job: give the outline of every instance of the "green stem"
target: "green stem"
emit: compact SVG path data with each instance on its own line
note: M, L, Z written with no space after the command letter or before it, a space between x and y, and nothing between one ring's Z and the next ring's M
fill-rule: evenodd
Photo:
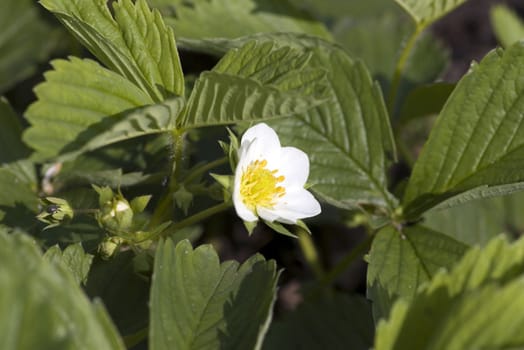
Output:
M298 239L301 249L306 260L312 269L317 279L322 280L325 276L325 272L320 261L318 252L315 246L310 234L305 230L301 228L297 228Z
M124 342L125 346L129 349L140 343L142 341L148 336L149 331L149 327L144 327L146 328L143 328L137 332L130 335L124 336Z
M223 157L202 165L193 169L192 171L188 173L184 179L184 183L189 183L204 173L205 173L214 168L224 164L228 162L228 158L227 157Z
M178 185L178 174L181 167L180 163L183 155L184 137L184 132L175 129L172 132L174 152L173 161L168 189L168 190L157 206L151 218L149 227L154 227L170 219L170 213L173 208L173 194L176 190Z
M404 73L405 67L410 54L420 34L423 30L424 26L417 25L415 30L406 43L398 60L395 69L391 84L389 91L387 104L390 115L393 115L396 100L401 80Z
M347 269L354 261L362 256L370 247L375 235L373 234L368 234L365 240L361 242L342 259L329 273L327 273L321 281L321 286L324 287L331 285L340 274L347 270Z
M180 229L194 224L210 216L228 209L232 206L232 203L228 201L229 202L223 202L219 204L204 210L186 218L169 226L169 231L175 231Z

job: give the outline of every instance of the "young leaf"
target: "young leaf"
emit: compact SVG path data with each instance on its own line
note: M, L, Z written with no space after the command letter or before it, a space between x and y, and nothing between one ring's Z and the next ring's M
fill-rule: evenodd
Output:
M442 271L427 285L419 293L409 305L405 300L400 300L395 304L389 320L380 324L378 328L375 346L376 350L393 349L486 349L521 348L524 344L524 338L520 330L524 325L524 297L522 293L524 282L522 275L524 268L524 243L523 239L510 246L503 238L495 238L484 249L472 248L450 273Z
M226 38L233 38L263 32L288 32L305 33L327 39L331 38L330 34L322 23L318 22L292 6L287 2L276 0L264 1L263 6L255 0L243 0L231 1L223 0L201 1L159 0L151 0L152 6L157 7L166 15L166 22L175 28L178 37L196 39L215 37Z
M310 171L309 182L313 184L312 190L333 205L344 208L353 208L362 204L370 204L392 208L397 200L387 191L386 172L388 158L395 158L395 150L388 117L378 84L372 81L369 73L361 62L354 61L338 47L309 38L303 38L295 41L315 50L310 65L314 67L322 67L328 70L329 90L334 101L323 104L296 117L279 120L270 123L277 131L283 144L297 147L308 154L310 161Z
M287 47L276 47L271 42L261 43L254 41L248 43L239 49L234 49L224 56L214 69L201 75L194 87L190 97L184 119L180 122L181 127L196 127L267 119L295 115L326 101L324 79L325 74L323 70L306 68L312 54L306 50L294 49Z
M369 304L363 297L351 296L339 293L319 299L307 300L294 311L272 324L264 343L263 349L302 349L306 350L327 349L368 349L372 347L374 332L374 327Z
M0 33L0 96L16 83L28 77L35 71L37 63L45 60L57 43L57 32L43 20L39 14L36 2L32 0L4 0L0 2L0 22L2 25L2 30Z
M151 294L151 303L150 344L151 349L215 349L219 348L232 349L259 349L271 318L271 310L275 297L275 291L278 275L274 261L267 262L259 255L254 256L241 265L232 261L220 264L216 253L210 245L201 246L193 250L189 241L182 241L175 246L168 240L158 245L155 263Z
M406 227L399 233L395 228L388 226L377 233L372 245L369 255L369 264L367 276L368 296L374 303L377 297L381 297L381 308L377 309L373 304L375 317L386 316L391 305L384 299L387 295L390 302L398 297L410 301L416 294L418 287L430 280L440 268L451 268L461 257L466 250L465 245L449 237L421 226Z
M53 263L60 264L64 267L69 270L78 284L82 283L85 284L87 280L88 273L93 259L93 255L86 253L80 243L70 245L62 251L58 245L53 246L46 251L43 258Z
M520 40L524 39L524 21L514 12L504 5L496 5L491 10L490 14L492 26L495 34L498 40L504 47L508 47Z
M154 101L159 102L173 94L183 96L184 90L184 81L175 41L172 29L165 25L161 16L157 11L151 11L144 0L139 0L134 4L129 0L120 0L114 3L114 19L107 6L107 2L103 0L86 1L80 0L41 0L42 5L55 14L76 37L84 45L102 62L113 70L126 77L150 96Z
M59 264L54 264L42 258L41 254L33 239L19 234L9 234L0 228L0 284L2 288L0 295L0 348L5 349L119 349L125 348L114 326L109 320L103 307L91 304L69 272Z
M0 164L12 162L27 157L29 154L29 150L26 145L23 144L21 140L22 128L19 118L13 110L5 98L0 97L0 126L1 124L0 133Z
M147 95L126 79L115 73L104 68L94 61L86 59L70 58L70 60L59 60L51 61L54 69L45 74L46 81L35 88L38 100L30 106L26 112L26 117L32 125L24 134L24 141L36 150L35 159L42 160L58 155L66 145L75 140L81 132L91 125L99 122L104 117L116 114L126 110L149 104L153 102Z
M415 166L404 196L406 218L415 218L426 210L447 199L462 194L455 202L460 202L491 195L508 193L523 187L517 183L524 181L523 161L524 157L524 115L520 112L524 107L524 85L521 80L524 69L524 43L517 43L506 51L496 50L487 55L480 64L473 66L470 72L461 79L442 111Z
M465 2L467 0L394 0L407 11L419 26L427 26Z

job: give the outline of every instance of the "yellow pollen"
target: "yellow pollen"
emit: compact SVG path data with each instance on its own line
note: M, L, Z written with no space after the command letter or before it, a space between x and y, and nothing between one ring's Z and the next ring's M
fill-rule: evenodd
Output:
M257 206L260 206L268 208L273 208L277 199L285 195L285 187L277 185L285 180L285 176L276 176L277 170L270 170L266 168L267 164L266 160L257 160L250 163L244 171L241 178L240 189L241 198L244 203L250 210L255 211Z

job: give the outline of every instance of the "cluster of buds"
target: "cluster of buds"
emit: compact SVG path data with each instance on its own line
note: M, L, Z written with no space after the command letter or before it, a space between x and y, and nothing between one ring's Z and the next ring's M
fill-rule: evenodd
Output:
M132 245L147 246L149 233L141 231L144 223L136 217L143 212L151 197L150 195L136 197L129 202L119 191L115 193L110 187L103 187L93 186L99 197L99 205L100 209L96 212L95 217L100 227L104 229L108 235L100 244L98 249L100 254L103 258L108 258L116 254L122 246L134 244Z

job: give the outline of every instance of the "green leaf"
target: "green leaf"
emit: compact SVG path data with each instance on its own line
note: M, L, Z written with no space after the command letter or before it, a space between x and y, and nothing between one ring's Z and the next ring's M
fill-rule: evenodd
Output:
M103 307L98 304L91 304L69 272L59 264L54 264L42 258L40 251L32 239L27 236L16 234L10 236L3 229L0 233L0 285L2 289L0 296L0 345L2 349L124 349L123 344L115 328L109 320Z
M432 23L465 2L467 0L395 0L398 4L406 10L419 26L425 27Z
M480 64L473 66L470 72L461 79L442 111L415 165L404 196L406 218L415 218L428 209L455 196L462 195L447 206L473 199L508 193L521 189L524 178L524 168L521 163L524 158L524 115L520 112L524 106L524 86L521 82L521 77L524 72L524 44L517 43L506 51L496 50L487 55Z
M524 283L522 276L524 269L524 239L511 245L504 239L499 237L492 240L484 249L472 248L450 272L442 271L427 285L419 293L410 304L403 300L398 301L393 308L390 319L380 324L377 331L375 349L487 349L520 348L524 346L524 338L520 330L524 325L524 297L522 290Z
M67 60L59 60L51 61L54 69L45 74L46 81L35 88L35 92L38 100L30 106L26 112L26 117L32 125L24 134L24 141L36 150L35 159L42 160L58 155L67 145L75 140L81 132L91 125L99 122L104 117L116 114L122 111L153 103L147 95L126 79L104 68L94 61L86 59L71 58Z
M70 245L62 251L58 245L53 246L46 251L43 257L49 261L56 264L60 264L71 272L72 275L78 284L82 283L85 284L87 280L88 273L94 256L85 252L80 242L76 244Z
M368 296L373 302L379 297L379 308L374 307L375 318L386 316L391 305L391 301L399 297L409 301L415 296L418 288L429 280L442 268L451 268L461 257L466 250L466 245L444 235L421 226L404 227L400 233L395 228L388 226L378 232L372 244L368 259L369 265L367 274Z
M37 4L32 0L3 0L0 4L0 22L2 25L2 30L0 34L0 95L6 91L16 83L28 77L35 72L37 64L47 59L57 42L58 37L56 32L41 17L38 12Z
M104 117L98 122L91 125L83 131L78 134L75 140L65 146L62 150L63 155L58 158L61 160L68 160L76 157L80 154L94 150L114 143L123 141L142 136L170 131L175 127L175 120L183 108L184 103L182 98L178 97L158 104L125 111L116 115Z
M311 67L322 67L328 71L329 89L334 102L325 103L294 118L288 118L269 123L278 133L283 145L297 147L308 154L310 161L310 174L308 182L313 184L312 190L329 203L342 208L354 208L364 204L369 204L391 208L395 206L396 200L387 190L386 170L390 159L396 157L389 120L378 84L372 81L368 71L361 62L352 60L338 47L310 38L296 38L297 43L301 43L315 51L310 63Z
M36 220L35 216L38 209L38 197L35 191L35 184L28 174L24 173L30 167L34 172L34 165L26 161L19 161L0 168L0 201L0 222L6 225L13 227L27 228L35 224Z
M156 255L151 294L151 303L150 344L151 349L213 349L221 348L228 349L259 349L271 318L278 276L275 261L266 262L260 255L253 256L240 266L237 262L230 261L220 264L216 253L210 245L201 246L193 250L189 241L181 241L176 247L168 240L158 246ZM248 314L250 319L245 321Z
M264 120L274 118L295 115L326 101L325 72L317 68L308 68L308 63L312 54L306 50L294 49L287 47L277 47L271 42L260 43L252 41L238 49L233 49L226 55L222 59L212 71L203 73L196 82L189 100L185 117L181 122L182 127L195 127L225 124L244 121Z
M333 18L337 18L350 16L355 19L359 18L376 16L396 10L400 10L393 1L387 0L348 1L341 2L340 0L292 0L291 2L302 8L308 9L310 13L314 13L317 17L319 16Z
M294 311L286 315L279 321L274 322L270 328L262 349L356 349L367 349L372 348L374 327L368 302L363 297L351 296L340 293L313 300L306 300Z
M138 274L135 259L137 255L131 251L126 251L118 254L108 262L99 258L95 258L89 272L86 287L86 293L92 298L100 298L107 307L108 312L121 334L126 335L132 334L139 331L147 326L148 314L148 304L150 285L149 280Z
M506 6L502 5L496 5L491 8L490 15L493 30L498 40L502 45L504 47L508 47L520 40L524 39L524 22L517 14Z
M255 0L239 0L235 1L219 0L204 1L194 0L190 1L170 0L149 0L153 7L158 7L166 17L166 22L175 28L178 37L195 39L216 37L225 38L233 38L263 32L288 32L305 33L328 39L332 38L322 23L315 20L293 7L289 3L277 0L265 0L262 4Z
M402 47L414 29L412 24L406 22L404 17L388 14L380 17L366 18L345 18L336 22L333 30L335 38L342 45L355 57L362 59L372 74L382 85L385 96L389 93L390 86L401 51L398 47ZM403 80L401 81L399 103L414 86L434 82L443 71L448 63L448 53L436 39L429 33L425 33L416 42L406 62L403 73Z
M462 205L451 208L440 210L431 210L424 215L424 222L427 227L443 232L456 239L471 245L479 244L484 245L492 238L501 233L517 235L524 231L524 224L522 214L524 202L524 192L515 193L515 194L492 198L487 198L466 203Z
M158 11L151 11L144 0L139 0L134 4L129 0L120 0L113 3L114 19L104 0L87 1L79 0L41 0L42 5L55 14L80 42L84 45L104 64L128 79L138 86L158 103L173 94L183 96L184 90L184 80L172 29L165 25L161 16Z
M0 164L7 163L26 158L29 154L29 149L21 142L22 127L19 118L13 110L5 98L0 97L0 126L1 124L0 133Z

